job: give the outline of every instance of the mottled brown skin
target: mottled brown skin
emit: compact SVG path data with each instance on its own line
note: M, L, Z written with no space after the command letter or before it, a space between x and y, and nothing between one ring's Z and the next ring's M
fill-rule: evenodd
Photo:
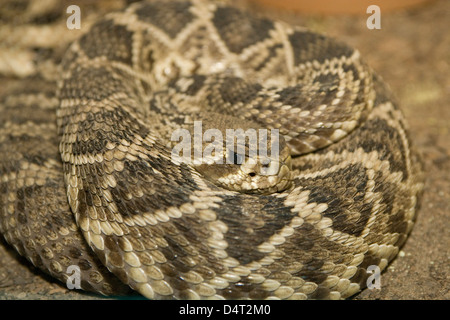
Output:
M0 124L0 226L6 240L38 266L64 281L66 275L51 265L79 264L75 256L92 257L83 275L88 280L92 271L101 279L96 286L87 280L83 282L84 288L106 293L126 291L117 279L147 297L154 299L187 298L227 298L333 299L350 297L366 286L367 266L374 265L384 269L395 256L412 228L422 186L421 165L408 140L403 117L385 86L360 59L358 52L341 43L310 31L255 17L232 8L202 2L151 2L131 5L126 11L110 14L102 19L69 48L61 63L57 92L55 83L29 79L38 91L29 95L35 103L22 103L20 90L10 102L5 95L0 106L6 120ZM226 114L271 129L279 129L292 155L291 185L270 195L239 193L222 188L190 166L172 161L167 139L174 128L185 127L200 111ZM48 219L46 235L38 239L38 229L27 224L37 212L38 201L45 201L43 216ZM49 239L57 245L64 243L62 256L49 256ZM95 256L118 278L111 276L98 263ZM59 208L56 218L50 218L54 206ZM25 143L31 136L43 143ZM70 211L74 214L78 230L71 219ZM48 96L38 96L46 87ZM30 104L35 112L26 112ZM68 234L67 240L58 239Z

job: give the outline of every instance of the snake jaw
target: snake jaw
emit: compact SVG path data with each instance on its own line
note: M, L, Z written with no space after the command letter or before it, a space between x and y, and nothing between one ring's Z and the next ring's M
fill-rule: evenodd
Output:
M292 166L291 161L291 157L288 150L281 153L283 156L282 160L274 158L270 158L266 157L262 158L249 158L246 162L239 166L235 166L235 170L226 175L217 178L216 183L225 188L233 191L237 191L242 193L265 194L269 194L283 191L289 187L292 179L291 174Z
M285 140L284 136L274 133L270 129L266 129L266 135L252 137L251 133L257 131L251 127L245 127L241 119L230 116L225 116L213 113L217 117L205 121L206 128L220 131L222 136L228 136L227 126L232 128L234 136L230 148L229 141L221 144L219 139L217 145L213 145L209 140L191 146L191 152L194 156L190 163L204 178L223 188L241 193L258 194L269 194L283 191L290 186L292 177L291 170L291 151ZM235 129L242 125L247 130ZM212 115L204 112L203 116L208 117ZM195 154L201 154L201 157L196 157ZM251 123L254 127L259 125ZM195 136L195 127L193 131Z

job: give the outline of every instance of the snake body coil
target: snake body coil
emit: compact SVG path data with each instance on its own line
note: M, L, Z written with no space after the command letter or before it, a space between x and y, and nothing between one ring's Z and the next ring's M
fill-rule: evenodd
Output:
M34 264L64 282L68 277L67 268L72 265L80 266L83 289L106 294L126 294L130 288L151 299L264 298L297 299L348 298L364 288L371 264L383 270L395 256L412 228L422 184L420 161L410 146L403 117L385 86L362 61L357 51L339 42L308 30L253 16L230 7L202 1L150 1L133 4L125 10L107 15L70 47L59 66L60 77L58 84L28 77L11 89L12 94L1 101L0 145L0 231L7 241ZM172 159L170 135L178 128L188 128L194 121L204 119L211 127L246 123L280 132L292 158L279 179L273 178L270 186L262 186L261 178L237 165L212 165L205 169L213 178L203 176L196 167ZM214 182L220 179L234 185L230 189ZM238 192L246 183L253 192Z

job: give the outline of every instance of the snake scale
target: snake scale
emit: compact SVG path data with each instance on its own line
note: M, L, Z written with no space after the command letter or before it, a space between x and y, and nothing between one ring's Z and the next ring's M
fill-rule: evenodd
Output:
M340 42L309 30L261 17L216 2L175 0L132 3L125 9L106 14L71 45L51 71L33 73L5 83L0 95L0 231L8 243L40 269L65 283L69 276L67 268L73 264L81 269L81 289L108 295L130 294L131 289L150 299L337 299L352 297L366 286L369 266L378 266L382 271L397 254L413 226L423 184L422 165L408 138L405 120L388 88L361 59L359 52ZM283 179L266 179L271 185L264 190L261 175L242 170L242 164L208 165L202 170L172 158L170 135L177 128L191 128L193 120L210 119L208 126L250 126L278 130L290 153L283 166ZM45 71L48 65L36 59L37 70ZM225 176L232 188L216 183ZM253 190L237 190L247 182Z

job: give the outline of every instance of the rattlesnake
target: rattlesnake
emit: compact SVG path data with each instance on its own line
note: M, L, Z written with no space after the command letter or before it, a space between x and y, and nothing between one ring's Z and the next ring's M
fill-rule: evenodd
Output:
M413 226L422 187L421 163L408 138L405 121L386 85L366 65L357 51L338 41L306 29L255 16L232 7L212 2L181 1L154 1L132 4L126 9L106 15L69 48L56 68L58 81L54 80L54 70L34 73L16 81L9 80L1 91L0 152L0 230L7 242L36 266L63 282L69 278L68 266L79 266L82 289L105 294L127 294L131 288L150 299L263 298L298 299L349 298L366 286L369 265L383 270L395 256ZM209 117L212 124L278 129L292 159L283 186L262 193L256 181L251 190L236 191L243 182L231 179L232 188L217 183L219 175L237 175L240 165L212 165L204 172L172 158L170 135L178 128L190 128L192 122ZM244 172L245 179L261 179L259 174Z

